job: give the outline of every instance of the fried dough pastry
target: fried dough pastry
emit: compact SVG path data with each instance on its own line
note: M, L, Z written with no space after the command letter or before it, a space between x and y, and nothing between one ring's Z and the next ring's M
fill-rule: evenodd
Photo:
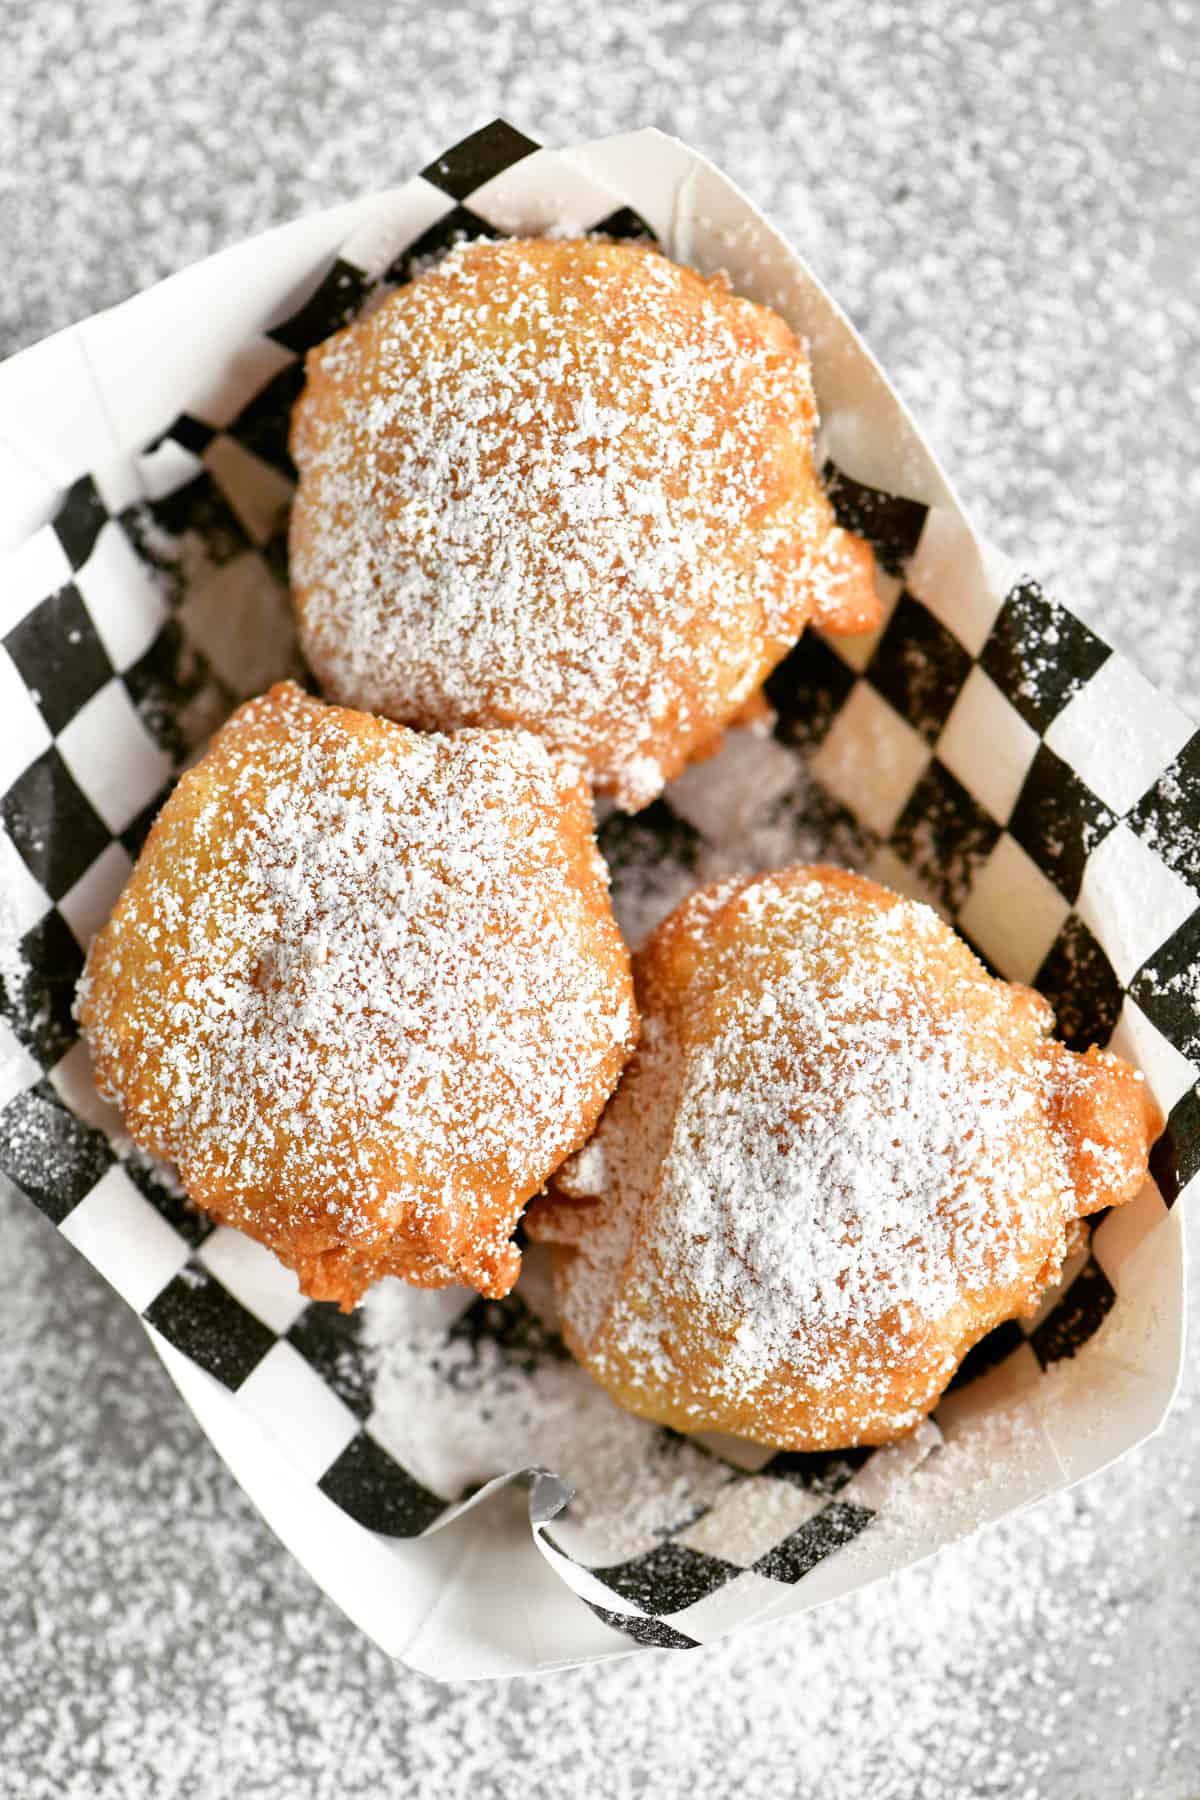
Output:
M293 414L291 448L301 476L291 522L291 573L303 651L328 697L422 728L523 725L582 764L594 786L630 812L649 802L689 759L714 748L722 731L812 620L838 631L869 630L879 618L870 549L838 526L813 466L814 399L806 351L780 317L648 248L588 239L477 241L464 245L307 356L307 383Z
M968 1348L996 1324L1028 1309L1059 1272L1080 1216L1132 1199L1145 1177L1148 1147L1161 1123L1137 1072L1099 1049L1079 1056L1052 1039L1053 1011L1034 990L993 979L935 912L838 869L798 866L776 874L727 881L694 894L663 923L634 963L643 1039L593 1140L559 1175L556 1193L534 1204L528 1233L554 1245L556 1291L569 1347L616 1400L634 1412L685 1432L716 1428L767 1444L807 1452L881 1443L916 1423L933 1407Z
M77 1005L102 1089L120 1106L133 1139L176 1165L189 1197L205 1211L261 1241L298 1275L303 1292L350 1308L371 1282L387 1273L430 1288L461 1282L496 1297L512 1288L521 1257L510 1235L525 1202L589 1132L618 1077L637 1031L628 958L611 913L585 782L529 734L474 731L431 737L313 700L287 682L239 709L165 804L111 919L92 944Z

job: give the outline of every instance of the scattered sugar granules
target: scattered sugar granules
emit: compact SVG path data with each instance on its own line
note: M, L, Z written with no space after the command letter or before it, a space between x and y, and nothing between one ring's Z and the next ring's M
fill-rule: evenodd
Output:
M6 10L0 101L0 354L9 352L271 222L401 179L496 111L551 143L656 122L715 157L827 278L929 432L984 530L1065 599L1075 594L1157 681L1193 697L1200 626L1194 413L1200 310L1196 303L1197 11L1191 0L1155 0L1139 8L1086 0L1033 0L1023 8L948 4L694 5L496 0L441 10L395 0L324 9L305 0L114 0L83 10L55 0L16 0ZM1195 1800L1200 1749L1193 1663L1200 1537L1194 1482L1200 1430L1194 1358L1167 1432L1119 1468L856 1600L709 1651L651 1656L536 1683L448 1689L390 1665L355 1633L272 1538L180 1406L125 1309L22 1202L2 1200L0 1260L8 1281L0 1322L0 1795L25 1800L417 1800L591 1800L653 1795L755 1800Z
M419 1479L448 1500L501 1473L527 1468L549 1468L574 1488L569 1511L578 1553L599 1564L620 1561L698 1515L735 1473L720 1459L621 1410L566 1353L557 1339L546 1252L535 1246L526 1250L518 1292L501 1306L453 1289L441 1295L422 1294L390 1279L373 1288L365 1303L364 1341L374 1372L371 1432Z
M798 1621L764 1628L704 1651L655 1653L534 1682L442 1685L390 1663L347 1623L273 1537L189 1418L125 1308L22 1199L0 1194L0 1264L8 1274L0 1347L0 1659L0 1796L17 1800L415 1800L434 1794L454 1800L639 1800L650 1795L727 1800L732 1787L752 1800L914 1800L1192 1800L1200 1737L1192 1664L1200 1524L1192 1472L1200 1386L1193 1365L1170 1430L1124 1465L894 1579ZM945 1465L961 1491L963 1468Z

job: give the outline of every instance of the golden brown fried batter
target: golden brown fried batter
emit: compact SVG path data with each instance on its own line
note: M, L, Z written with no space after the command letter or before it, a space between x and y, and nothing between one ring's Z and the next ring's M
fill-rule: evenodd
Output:
M391 1273L428 1287L459 1281L498 1296L513 1286L521 1259L510 1235L525 1201L586 1136L620 1073L636 1032L628 958L611 913L584 782L529 734L476 731L432 737L312 700L289 683L239 709L165 804L111 920L92 945L78 1007L102 1087L118 1102L135 1142L174 1163L193 1202L269 1246L299 1277L303 1292L350 1307L374 1279Z
M869 630L879 619L868 546L838 527L813 465L814 401L807 353L780 317L646 247L589 240L474 242L463 246L310 354L291 439L301 481L292 516L291 566L303 651L329 697L420 727L525 726L582 764L596 787L634 811L713 742L811 621L839 631Z
M530 1210L529 1234L555 1244L556 1287L569 1347L623 1406L682 1431L719 1429L795 1450L822 1450L885 1442L932 1409L967 1349L996 1324L1028 1309L1059 1271L1078 1217L1132 1199L1145 1177L1148 1146L1160 1124L1140 1077L1117 1058L1093 1049L1081 1057L1052 1039L1052 1009L1035 991L990 978L960 939L932 912L862 878L824 867L796 867L778 874L735 879L694 894L663 923L634 963L644 1037L593 1140L559 1175L556 1194Z

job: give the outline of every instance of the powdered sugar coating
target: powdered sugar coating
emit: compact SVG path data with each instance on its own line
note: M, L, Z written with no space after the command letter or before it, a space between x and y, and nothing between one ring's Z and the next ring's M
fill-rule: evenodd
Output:
M1191 468L1195 410L1183 379L1200 343L1193 180L1200 142L1194 10L1174 3L1143 9L856 6L678 9L484 0L465 29L462 9L284 7L278 0L199 0L168 11L138 0L68 16L56 0L31 0L6 18L15 105L5 111L6 350L41 336L263 226L398 178L497 107L551 145L654 120L725 165L824 274L930 431L989 532L1060 590L1070 584L1153 677L1192 697L1200 645L1200 519L1169 472ZM1118 1465L865 1594L687 1656L640 1656L537 1682L439 1684L388 1661L326 1600L255 1514L161 1376L135 1323L26 1203L11 1199L6 1238L3 1452L5 1755L27 1800L192 1800L266 1800L299 1788L312 1800L369 1800L404 1787L508 1800L591 1800L606 1789L796 1800L982 1800L982 1796L1187 1800L1200 1758L1194 1619L1200 1600L1200 1367L1193 1357L1168 1428ZM1022 1454L1002 1439L980 1456L980 1469Z
M587 240L468 242L311 355L291 445L302 477L292 520L291 563L304 651L330 697L420 726L524 724L572 756L629 811L648 803L695 752L710 744L812 618L851 630L876 622L870 552L837 526L810 459L815 410L807 356L781 319L646 248Z
M502 1294L515 1280L520 1255L508 1239L522 1204L590 1128L625 1059L635 1028L627 959L607 903L606 874L592 840L586 792L578 778L527 733L429 736L323 706L287 683L237 713L165 807L115 914L92 948L79 1008L99 1074L139 1143L177 1163L192 1198L268 1243L297 1271L307 1292L348 1302L386 1268L431 1286L458 1279Z
M1139 1078L1113 1058L1074 1055L1049 1039L1053 1013L1032 991L992 980L934 912L837 870L803 868L708 888L675 911L638 960L644 1044L589 1150L559 1176L563 1192L595 1202L553 1201L531 1228L561 1245L558 1285L568 1339L606 1387L639 1411L687 1430L713 1426L798 1449L886 1440L927 1413L968 1347L992 1325L1028 1306L1060 1267L1076 1216L1132 1197L1144 1176L1150 1119Z

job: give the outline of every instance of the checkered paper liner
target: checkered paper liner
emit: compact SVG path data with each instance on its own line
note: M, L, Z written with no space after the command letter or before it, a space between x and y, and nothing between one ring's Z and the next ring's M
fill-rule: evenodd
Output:
M739 291L776 306L810 339L822 411L826 478L840 518L874 544L887 619L867 640L808 634L769 682L778 739L802 754L826 819L854 831L870 873L941 908L994 970L1042 989L1073 1047L1109 1042L1144 1069L1167 1120L1140 1199L1103 1221L1035 1322L1003 1326L972 1351L937 1416L941 1433L961 1436L998 1404L1017 1405L1033 1420L1036 1452L995 1473L982 1516L997 1516L1106 1462L1158 1425L1178 1372L1182 1244L1173 1205L1200 1165L1200 734L1121 657L1031 579L1009 576L981 549L943 476L865 349L804 265L711 164L653 131L551 153L499 121L449 151L405 187L307 234L270 233L96 320L0 370L0 448L25 482L66 488L0 566L0 882L7 922L0 1029L0 1166L136 1309L201 1417L219 1393L281 1452L290 1474L242 1476L288 1542L288 1517L319 1499L323 1531L388 1540L404 1573L385 1625L335 1570L318 1577L388 1647L436 1673L548 1667L638 1644L690 1648L755 1619L802 1609L896 1566L868 1529L902 1483L910 1507L938 1427L884 1451L822 1456L733 1452L716 1497L619 1561L598 1561L571 1520L569 1471L507 1471L480 1493L448 1502L401 1465L372 1431L371 1377L354 1321L304 1299L267 1252L199 1215L121 1138L119 1121L96 1097L70 1010L87 943L110 909L174 775L236 701L299 671L286 597L287 428L306 350L459 237L555 229L654 239L682 261L729 270ZM435 1632L427 1586L455 1533L485 1542L496 1488L520 1484L543 1563L585 1602L489 1661L480 1613L507 1604L516 1561L493 1563ZM601 833L618 885L696 868L703 838L669 794L632 820L612 815ZM471 1306L454 1329L505 1344L522 1332L522 1300ZM87 468L74 467L30 396L39 387L79 413ZM944 1537L932 1506L908 1559Z

